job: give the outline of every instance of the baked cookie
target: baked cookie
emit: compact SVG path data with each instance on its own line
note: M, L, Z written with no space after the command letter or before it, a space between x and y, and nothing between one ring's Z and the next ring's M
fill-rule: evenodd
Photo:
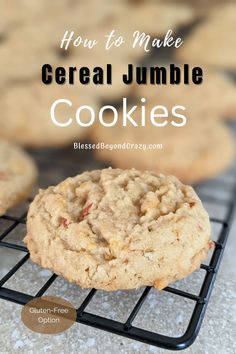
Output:
M58 16L59 12L64 10L69 6L70 0L59 0L55 2L50 2L46 0L42 0L37 2L34 2L30 0L17 0L19 1L11 0L1 0L0 5L0 13L2 14L2 18L0 28L0 34L7 35L7 36L13 32L20 29L27 23L30 21L33 23L38 22L46 17Z
M60 24L64 23L64 29L68 27L71 23L71 28L83 30L92 26L103 24L115 17L119 16L120 13L129 8L129 5L127 1L117 1L112 3L108 0L90 0L92 1L80 0L79 2L72 0L58 0L55 2L44 0L35 3L30 0L18 0L17 2L14 0L1 0L0 5L0 11L3 17L0 26L0 33L12 34L17 31L19 32L23 31L23 33L29 24L34 32L34 24L37 29L39 25L44 23L49 20L52 24L55 23ZM38 33L39 37L44 34L44 42L48 41L49 33L46 33L42 25L42 31Z
M5 141L0 140L0 215L3 215L6 211L20 202L29 196L32 191L32 188L35 182L37 173L36 167L32 159L22 150L17 146Z
M96 156L115 167L124 168L134 167L141 170L153 170L159 173L167 174L173 174L183 182L190 183L194 183L214 176L223 171L233 160L235 152L235 147L233 138L227 128L218 120L204 116L199 116L199 119L189 117L185 126L179 127L168 125L161 127L153 126L148 120L145 127L141 127L141 114L139 109L132 117L140 125L135 127L130 124L124 127L121 123L122 118L114 127L104 127L100 125L95 126L90 132L92 139L97 143L108 144L107 148L100 149L96 150ZM159 104L159 102L153 103L153 105L147 107L146 110L148 117L152 107ZM129 142L129 147L122 147L120 149L118 144L122 145ZM107 122L113 121L108 114ZM109 144L116 146L112 149L109 148ZM189 113L184 113L187 117Z
M12 86L0 97L0 108L1 112L0 121L0 138L4 138L25 146L37 147L58 146L66 145L75 139L79 139L84 137L88 130L76 123L75 116L76 109L81 105L90 105L96 112L97 106L97 101L90 96L85 94L85 90L81 89L76 86L67 86L69 85L56 86L53 84L49 85L45 85L35 82ZM55 115L59 123L67 123L70 118L74 118L70 125L63 127L56 126L52 121L50 114L50 110L53 103L57 100L62 98L71 101L72 105L71 107L66 103L62 103L55 109ZM88 110L81 114L85 123L91 117Z
M195 85L191 83L188 85L181 83L177 85L164 85L158 86L150 85L136 85L136 90L132 92L139 98L145 97L149 101L155 101L159 104L169 107L169 108L177 104L185 106L189 116L193 119L194 118L199 119L199 115L206 117L212 116L214 120L218 118L223 119L235 119L236 115L236 85L230 78L230 77L223 73L205 66L206 67L202 67L203 71L203 82L199 85ZM165 65L156 65L159 66L166 66Z
M189 6L193 6L195 11L202 13L204 13L204 9L205 11L209 8L213 7L213 8L222 3L222 0L167 0L168 3L172 3L176 4L177 3L186 4ZM233 0L224 0L224 3L232 3L235 1ZM206 15L206 12L205 13Z
M133 89L133 85L124 85L122 78L123 74L127 71L128 63L129 65L130 61L125 55L124 57L111 55L105 56L101 53L98 55L96 55L96 64L93 57L92 53L89 55L82 56L71 55L68 59L64 61L64 66L68 72L68 67L73 67L80 68L85 67L89 68L91 75L90 85L83 85L82 92L84 92L88 95L94 97L99 100L101 104L109 102L113 104L115 102L122 97L126 97L130 96ZM104 84L97 85L92 82L93 72L96 67L101 67L104 72ZM107 84L106 80L107 78L106 72L107 70L107 65L111 65L111 72L112 70L111 79L112 79L111 84ZM80 84L75 82L75 86Z
M96 0L79 2L62 0L55 6L47 4L45 11L44 5L39 5L34 9L30 1L26 1L26 5L12 6L13 11L10 15L9 23L15 23L15 29L10 31L10 35L6 32L5 40L0 43L0 64L4 69L0 79L7 85L9 81L30 80L40 75L40 70L43 64L47 63L54 64L60 59L62 67L65 59L63 58L73 53L79 57L83 55L93 58L102 55L107 63L110 58L118 57L122 59L139 59L147 53L140 47L132 48L133 33L137 28L137 23L140 31L145 31L151 35L156 34L162 37L169 28L175 29L180 25L190 22L193 17L193 11L184 5L180 6L149 2L131 6L128 1L120 1L112 2L108 0ZM125 43L117 49L114 45L109 51L104 50L105 37L115 28L116 34L124 37ZM73 42L78 37L82 38L83 43L75 47L71 44L67 52L59 48L65 31L74 32ZM91 50L84 46L85 41L97 39L100 43ZM7 1L2 12L8 14L11 7Z
M147 34L152 35L162 35L166 33L171 27L172 31L182 25L189 23L194 19L194 11L189 7L185 5L181 4L168 4L156 1L139 1L132 7L130 7L128 16L121 16L117 18L115 24L118 26L113 28L119 28L124 29L128 31L134 31L138 30Z
M86 1L81 2L77 2L74 11L77 18L77 22L80 28L87 29L94 27L95 31L93 32L96 33L98 26L104 26L109 22L112 28L113 21L117 18L123 17L125 13L129 12L131 10L129 2L125 0L116 1L111 2L110 0L96 0Z
M236 3L225 4L214 9L210 12L209 17L204 22L199 24L190 36L185 41L183 46L177 50L177 57L186 62L193 62L202 63L225 68L236 69L236 63L235 59L236 55L236 38L234 34L236 31L236 23L235 19L236 7Z
M29 21L22 27L12 33L0 46L0 65L5 68L2 72L2 79L7 85L9 81L29 80L39 76L43 64L47 63L54 64L57 58L61 38L65 30L62 21L56 20L56 18L52 19L45 18L40 21Z
M157 1L148 1L146 2L138 2L132 6L127 1L127 6L115 16L114 16L94 30L91 26L86 32L86 34L89 38L94 37L99 41L100 45L98 45L91 51L90 55L99 56L103 55L105 59L110 56L114 58L118 56L124 58L136 59L146 57L148 53L144 50L143 46L137 44L135 48L133 46L134 38L133 33L138 30L142 34L143 32L151 37L156 36L161 39L163 38L167 31L171 28L173 31L181 26L191 22L194 17L194 13L191 8L185 5L164 4ZM125 42L119 47L112 46L109 51L105 51L103 46L105 35L109 34L115 28L115 36L112 38L117 40L118 36L122 36ZM149 44L149 51L153 50Z
M113 169L108 169L86 172L73 178L69 178L56 186L40 191L30 206L27 222L27 235L24 240L30 252L31 259L42 266L49 269L84 288L94 288L107 290L130 289L148 285L161 289L173 282L186 276L199 267L202 260L206 257L209 247L210 227L209 218L200 201L192 188L181 183L173 176L166 177L149 171L141 172L134 169L127 170Z

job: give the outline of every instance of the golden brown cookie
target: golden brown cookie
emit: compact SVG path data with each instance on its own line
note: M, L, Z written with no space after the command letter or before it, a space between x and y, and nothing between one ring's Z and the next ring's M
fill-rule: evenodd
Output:
M39 192L29 209L27 224L27 235L24 240L30 252L31 259L42 266L49 269L84 288L94 288L106 290L131 289L151 284L160 290L169 284L188 275L200 266L201 261L206 257L209 247L210 227L209 218L194 190L190 187L182 184L173 176L166 177L149 171L141 172L134 169L124 170L109 169L87 172L72 178L67 179L58 185Z
M199 115L198 119L188 119L186 125L181 127L172 126L171 123L173 117L171 111L169 111L169 119L161 118L156 119L159 123L168 122L166 126L162 127L155 126L147 120L145 126L141 126L141 112L138 108L135 114L130 115L139 126L134 126L129 122L127 126L122 125L122 115L121 111L119 123L111 127L105 127L99 124L91 131L92 138L97 143L102 143L103 147L96 150L96 156L112 165L113 167L126 168L134 167L141 170L153 170L159 173L169 174L173 174L182 181L188 183L194 183L214 176L223 171L233 160L235 152L235 145L230 133L226 127L218 120L215 121L209 117ZM150 117L150 112L153 107L160 103L157 101L146 108L146 117ZM109 114L106 122L112 122ZM177 118L175 118L176 123L181 121ZM180 111L184 114L188 117L187 113Z
M7 35L12 32L16 31L22 28L26 23L30 22L34 23L39 21L46 17L58 16L60 12L64 11L70 6L72 1L68 0L59 0L55 2L51 2L44 0L34 2L30 0L17 0L19 1L11 0L1 0L0 7L0 11L2 15L2 19L1 23L0 32Z
M199 116L206 117L210 116L214 119L220 118L221 119L232 119L236 118L236 85L227 75L219 71L210 69L209 67L201 66L203 73L203 82L198 85L194 85L190 80L190 84L184 84L182 80L180 84L174 85L166 84L168 85L136 85L135 96L146 98L149 102L155 100L157 103L162 104L168 107L178 104L185 106L189 117L192 118L200 119ZM182 65L175 65L180 67L183 75L184 70ZM189 65L189 68L192 70L194 66ZM169 69L168 67L167 67L167 74ZM161 67L163 65L156 65Z
M45 18L41 21L37 22L28 22L21 28L17 31L14 31L0 46L0 61L1 67L5 69L2 72L2 79L7 85L9 81L29 80L39 76L43 64L48 63L54 64L57 59L58 50L60 43L60 39L64 32L64 27L61 22L51 19Z
M120 17L116 19L117 28L123 28L128 31L134 31L138 30L147 34L154 35L162 35L166 33L170 28L174 30L180 26L188 23L192 21L194 17L194 13L191 8L185 5L177 4L168 4L156 1L146 1L144 2L139 2L127 11L127 15Z
M221 4L222 4L222 0L168 0L165 2L170 3L179 4L186 4L189 6L193 6L194 8L197 12L201 12L206 14L206 10L208 10L208 8L215 7ZM232 3L235 1L233 0L224 0L224 3Z
M236 38L234 34L236 30L235 11L236 13L236 3L224 4L213 9L210 13L208 18L206 18L204 22L200 23L189 37L189 38L185 40L184 45L178 49L177 57L186 62L196 62L225 68L236 69L236 63L235 59L236 55Z
M15 145L2 140L0 140L0 215L3 215L6 211L20 202L26 198L31 194L33 186L35 182L37 173L36 167L33 161L22 149Z
M105 61L117 56L122 59L131 58L139 58L147 53L140 47L132 49L133 36L133 32L137 30L144 31L149 35L155 34L162 37L166 33L169 28L174 29L180 25L191 21L193 14L191 10L185 6L166 5L158 2L158 3L149 2L132 6L127 1L111 2L106 0L102 1L92 0L94 1L78 3L71 1L60 4L53 11L53 6L48 5L48 12L51 16L47 15L47 10L45 10L46 15L42 16L41 11L44 6L39 6L39 9L34 11L33 6L28 2L24 13L21 9L25 6L19 6L21 10L17 11L17 6L12 8L20 15L22 12L26 15L20 21L22 26L16 26L16 29L9 34L0 46L0 64L4 69L2 75L2 81L6 82L14 80L21 80L30 79L39 75L41 66L45 63L54 63L60 59L63 66L63 57L75 52L78 57L85 54L94 58L103 55ZM110 49L109 53L105 51L104 47L105 37L115 28L115 40L119 36L124 36L125 44L117 48ZM68 51L60 49L61 41L66 31L68 31L67 38L73 30L73 41L80 36L83 43L76 47L70 44ZM95 39L100 43L90 51L84 47L84 42ZM6 12L9 12L10 6L6 3Z
M25 146L58 146L65 145L76 139L83 138L87 132L87 128L84 128L77 124L75 119L76 109L80 106L85 105L89 105L96 111L97 101L84 93L84 90L76 86L61 85L63 86L45 85L35 82L12 86L0 97L0 111L1 109L0 123L1 127L0 132L0 138L4 138L16 142ZM71 106L67 103L59 103L55 109L55 116L58 122L62 124L70 123L70 117L73 121L70 125L63 127L56 126L51 119L50 111L53 104L57 99L65 99L71 101ZM84 123L90 116L90 111L85 111L83 115Z
M130 61L129 58L111 55L104 56L101 52L96 57L96 62L94 62L94 58L92 52L90 55L78 56L74 55L64 61L64 67L68 73L69 67L76 67L78 71L84 67L88 68L90 72L90 83L87 85L81 85L81 90L90 96L94 97L102 103L113 103L121 97L128 97L133 90L133 85L125 85L122 80L122 77L125 72ZM103 77L103 84L95 84L93 81L94 73L97 72L98 67L102 69L104 74ZM75 87L80 85L78 78L78 73L75 77ZM57 66L58 65L54 65L54 71ZM110 79L108 84L108 75ZM57 64L60 66L60 63Z

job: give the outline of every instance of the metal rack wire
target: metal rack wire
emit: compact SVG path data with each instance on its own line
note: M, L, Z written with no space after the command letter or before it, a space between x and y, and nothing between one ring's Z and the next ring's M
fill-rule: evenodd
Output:
M236 164L228 172L221 177L207 182L196 187L197 191L204 202L211 203L215 206L223 206L225 210L225 216L220 215L211 215L211 223L219 225L219 231L214 235L215 247L208 264L202 264L201 268L205 273L204 279L200 285L200 291L196 293L182 290L174 286L169 286L164 289L164 293L170 293L177 297L181 297L192 301L194 305L190 320L184 334L178 337L167 336L162 334L144 329L134 325L134 321L143 307L144 303L149 301L151 287L146 287L141 294L135 305L127 317L125 321L118 321L86 311L93 298L100 291L93 289L91 290L77 309L77 322L94 327L149 344L167 349L176 350L181 350L191 345L194 341L199 331L211 293L225 247L232 222L235 205L236 187ZM27 293L15 290L6 286L7 281L12 277L17 275L17 273L24 264L28 262L29 258L28 251L24 245L17 242L9 242L8 236L21 225L25 225L26 211L17 216L13 215L5 215L0 218L0 248L12 249L18 252L24 252L25 254L3 277L0 281L0 298L23 305L35 297L42 296L52 285L58 276L53 273L49 278L37 292L34 296ZM38 164L43 163L44 167L50 165L51 156L46 160L44 153L36 157ZM220 191L223 191L228 190L228 198L223 198L218 196ZM60 161L62 162L60 154Z

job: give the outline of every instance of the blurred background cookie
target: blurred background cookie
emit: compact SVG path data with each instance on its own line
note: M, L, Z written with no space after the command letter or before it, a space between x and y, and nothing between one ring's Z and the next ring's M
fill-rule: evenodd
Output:
M42 17L42 6L39 6L38 12L28 1L25 8L29 8L28 12L24 12L25 4L12 6L12 12L18 13L20 25L16 25L12 31L4 34L4 39L0 44L0 65L5 68L2 74L2 80L7 83L9 81L30 79L40 76L40 69L43 64L48 62L52 64L59 60L63 63L63 56L74 54L79 57L86 54L91 58L103 55L104 61L110 61L118 56L122 59L143 57L145 53L141 47L132 48L132 34L137 28L137 23L139 23L139 30L147 32L148 35L156 35L161 36L165 34L170 27L174 30L182 24L190 22L193 18L193 14L192 10L185 6L166 5L161 3L156 4L151 2L134 6L130 5L129 1L124 1L112 3L106 0L102 1L82 2L77 3L69 0L60 2L56 5L47 5L48 11ZM91 51L81 46L74 48L72 44L67 52L60 48L60 43L66 31L70 32L74 31L74 40L79 36L85 39L91 39L96 38L100 43ZM125 44L118 48L113 47L110 51L105 51L104 46L105 38L115 27L117 36L124 36ZM11 13L8 18L10 24L15 23ZM9 4L5 3L6 13L10 8ZM30 13L31 15L24 18L23 13ZM127 11L130 14L127 18ZM145 21L141 20L145 17Z
M52 17L52 15L57 16L61 12L63 12L69 7L73 4L74 0L58 0L55 2L48 2L47 0L43 0L35 2L30 0L20 0L16 1L12 0L1 0L0 5L0 12L4 15L1 21L0 34L6 36L7 36L12 32L19 29L29 22L36 22L41 20L46 17Z
M124 96L140 104L140 97L146 97L148 106L155 105L164 105L170 110L173 105L180 104L186 106L186 114L191 121L189 127L156 129L148 125L146 128L131 128L127 127L127 131L118 128L91 127L91 133L97 141L121 134L133 141L141 139L148 142L149 137L164 143L167 149L172 149L176 143L176 155L180 150L182 155L190 155L187 161L192 159L192 151L197 148L190 144L191 128L196 132L196 143L204 147L198 151L209 150L212 154L206 128L197 126L209 126L210 135L215 135L212 139L216 141L215 131L219 133L217 144L221 145L228 135L226 128L219 123L207 122L236 116L235 95L235 83L221 70L216 70L202 63L200 56L194 56L191 62L204 68L204 81L202 85L139 85L123 85L121 76L126 70L129 63L146 66L156 63L176 62L176 57L183 52L198 31L216 22L228 20L233 5L226 5L216 8L212 5L198 23L199 12L187 3L140 0L123 0L112 3L108 0L101 1L97 0L87 1L60 0L56 4L43 2L35 7L27 0L15 4L11 1L2 3L7 13L10 30L4 31L7 35L0 43L0 61L3 69L0 103L1 115L0 120L1 126L0 137L8 139L29 147L55 147L64 146L72 142L86 139L89 135L90 129L79 126L75 121L68 127L56 127L52 122L50 116L50 107L57 98L70 99L74 106L63 105L56 111L60 121L65 122L69 116L74 118L76 109L80 105L88 104L93 107L96 113L103 104L119 104ZM113 85L97 85L91 84L83 86L76 82L72 85L41 85L41 66L49 62L53 67L86 66L92 70L94 66L104 66L109 63L113 66ZM91 51L86 48L72 46L66 51L60 49L60 42L66 30L74 32L74 38L80 35L84 38L98 38L100 42L112 29L124 36L126 42L124 46L106 52L101 44ZM183 45L176 50L154 49L147 53L139 46L136 51L130 47L133 30L143 31L153 37L163 38L166 32L170 28L184 39ZM223 149L226 157L224 162L216 162L215 170L210 163L210 172L205 172L206 178L227 166L232 157L232 140L230 135ZM200 51L205 58L210 43L204 43L207 38L204 34L202 39L197 39L198 43L203 43L208 48ZM172 154L166 153L165 164L173 165ZM111 154L101 151L97 154L107 160ZM215 33L225 33L224 26L218 26ZM123 152L117 151L114 155L120 155L119 160L123 160ZM179 64L189 63L186 55ZM150 156L155 153L163 155L160 151L150 152ZM205 177L196 175L192 180ZM234 26L231 20L226 26ZM217 42L212 38L210 46ZM190 47L189 55L195 55ZM205 170L204 159L200 158ZM46 13L42 10L44 5L47 9ZM154 157L150 157L152 166ZM136 155L136 151L128 153ZM23 14L23 7L27 15ZM185 146L183 139L187 141ZM225 10L227 15L223 16Z
M186 125L178 128L170 125L163 127L156 127L147 122L145 127L140 126L136 127L130 125L126 126L122 126L120 117L120 124L112 127L103 127L99 125L91 131L93 141L112 145L128 143L134 146L122 148L117 147L112 149L107 148L96 150L96 156L115 167L126 168L131 165L136 168L142 170L151 170L169 175L175 175L182 181L189 183L194 183L211 177L223 171L233 160L235 152L235 148L233 140L229 131L220 121L215 121L211 118L207 119L203 116L199 116L199 120L195 119L189 120ZM136 116L136 121L140 123L141 119L140 109ZM150 113L151 108L150 106L145 110ZM140 147L142 144L145 148ZM222 156L221 160L218 156Z
M92 55L73 55L64 60L64 66L68 74L68 72L70 67L77 69L77 73L73 76L75 77L74 90L82 91L86 95L88 95L91 99L98 100L101 106L103 101L110 102L115 102L121 98L119 97L126 97L130 95L133 89L133 85L125 85L122 80L122 75L126 72L128 63L130 62L130 58L126 57L110 55L105 56L98 53L96 56L96 64ZM90 72L90 84L86 85L82 85L79 80L79 70L85 67L88 68ZM104 75L103 84L94 84L93 82L94 68L96 68L99 67L104 71ZM111 83L107 84L107 65L111 66ZM58 61L58 65L60 66L62 62ZM54 66L54 72L57 67L58 66ZM63 84L62 89L63 91Z
M35 182L37 174L36 166L32 159L20 148L15 145L3 140L0 140L0 215L2 215L10 208L14 206L26 198L31 194L33 186Z
M231 3L229 4L223 4L220 6L212 8L208 13L208 15L193 31L185 42L184 46L178 50L177 57L186 62L197 62L200 64L206 64L236 70L236 39L235 35L236 27L235 15L236 11L236 3Z
M186 107L186 113L191 119L195 118L199 120L199 124L204 124L204 120L208 117L224 119L234 119L236 116L236 86L230 77L221 71L213 70L207 66L202 66L203 72L203 82L198 85L191 83L186 85L182 80L180 84L175 85L165 84L157 86L158 85L136 85L133 96L137 98L145 97L149 101L153 101L164 106L171 107L174 105L182 105ZM156 64L161 67L167 67L166 64ZM191 69L195 66L189 65L190 69ZM183 66L180 64L181 70L183 70Z
M2 113L0 117L0 138L4 138L25 146L44 147L65 145L76 139L82 139L89 130L76 123L75 116L77 108L82 105L90 105L95 111L97 106L97 101L92 97L86 96L82 89L78 90L76 87L65 85L60 86L50 85L45 85L35 82L12 86L2 96L0 100L0 109ZM50 108L54 102L59 99L65 99L71 101L71 106L67 103L60 103L55 109L55 116L57 121L61 124L68 124L71 118L71 124L63 127L55 125L51 119ZM85 123L90 117L90 111L85 111L81 114Z

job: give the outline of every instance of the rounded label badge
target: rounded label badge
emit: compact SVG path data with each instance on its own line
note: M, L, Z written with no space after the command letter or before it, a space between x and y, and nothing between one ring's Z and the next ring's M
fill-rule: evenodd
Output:
M21 314L21 318L24 324L31 330L35 332L47 334L56 334L65 331L71 327L75 322L77 317L76 310L70 302L66 300L59 297L49 296L42 296L34 299L28 302L23 308Z

